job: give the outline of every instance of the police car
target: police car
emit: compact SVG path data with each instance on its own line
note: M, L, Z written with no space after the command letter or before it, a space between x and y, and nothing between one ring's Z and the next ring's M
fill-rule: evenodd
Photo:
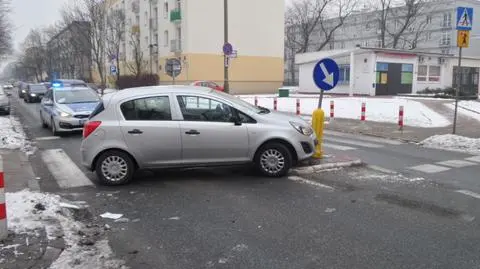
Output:
M40 107L40 119L43 127L46 128L50 127L54 136L67 132L82 131L84 123L88 120L89 116L96 107L100 101L99 95L85 84L79 83L69 83L72 81L64 81L61 80L52 82L51 86L42 99Z

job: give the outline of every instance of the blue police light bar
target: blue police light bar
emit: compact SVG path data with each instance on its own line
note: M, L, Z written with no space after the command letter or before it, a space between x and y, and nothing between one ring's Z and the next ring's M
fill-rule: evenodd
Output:
M62 87L62 83L60 82L54 82L56 81L52 82L52 87L54 88L58 88Z

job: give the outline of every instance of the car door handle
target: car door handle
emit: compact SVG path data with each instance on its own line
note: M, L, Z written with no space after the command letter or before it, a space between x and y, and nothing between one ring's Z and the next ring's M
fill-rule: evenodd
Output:
M138 129L134 129L127 132L130 134L141 134L144 132Z
M201 133L196 130L190 130L186 132L185 133L185 134L192 135L197 135Z

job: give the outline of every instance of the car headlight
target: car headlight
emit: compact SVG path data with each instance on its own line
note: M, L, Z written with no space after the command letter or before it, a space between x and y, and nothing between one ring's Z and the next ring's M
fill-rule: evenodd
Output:
M24 93L27 91L23 89L21 90L23 94Z
M37 95L34 93L29 94L33 97L35 97Z
M300 133L306 136L309 136L313 134L313 130L310 126L300 123L291 121L290 124Z
M63 117L71 117L72 115L66 112L58 110L60 116Z

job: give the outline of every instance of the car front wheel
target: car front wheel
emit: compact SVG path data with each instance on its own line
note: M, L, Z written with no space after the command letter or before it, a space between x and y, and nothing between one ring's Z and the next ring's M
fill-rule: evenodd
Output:
M95 165L95 170L98 178L103 184L111 186L121 185L126 184L132 180L135 171L135 167L133 159L129 155L124 152L116 150L110 150L101 154L97 161Z
M272 142L273 143L268 143L262 146L257 153L254 161L257 168L263 175L270 177L278 177L285 176L291 168L292 164L292 155L289 150L286 146L280 143Z

